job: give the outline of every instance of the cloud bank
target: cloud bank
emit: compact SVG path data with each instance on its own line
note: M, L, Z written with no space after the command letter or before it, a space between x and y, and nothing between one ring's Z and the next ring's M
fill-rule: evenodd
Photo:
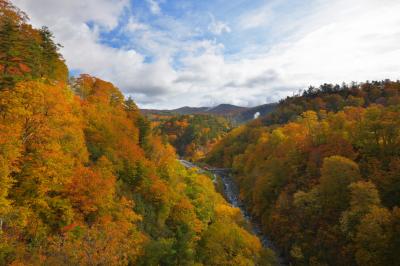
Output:
M342 0L312 0L306 5L300 1L279 0L266 2L257 1L243 9L239 0L235 0L221 12L221 6L214 5L215 1L206 1L199 7L190 1L124 0L68 0L63 1L43 0L13 0L15 4L28 13L34 26L47 25L54 33L57 41L63 45L62 52L70 69L76 72L89 73L113 82L127 95L133 96L140 106L148 108L173 108L186 105L196 106L229 103L241 105L255 105L277 100L309 85L317 85L327 82L347 82L389 78L400 79L400 15L400 2L393 0L355 0L350 2Z

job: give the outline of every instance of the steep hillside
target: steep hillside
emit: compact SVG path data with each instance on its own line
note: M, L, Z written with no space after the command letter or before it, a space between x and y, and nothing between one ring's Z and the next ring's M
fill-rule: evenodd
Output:
M241 198L251 212L261 223L266 234L270 236L276 245L294 265L396 265L400 245L398 241L400 217L400 183L400 82L383 81L363 84L350 88L343 86L330 91L331 86L324 85L320 91L305 92L303 96L291 97L281 102L276 110L268 115L231 131L209 154L207 158L208 163L233 169L236 182L240 189Z
M195 115L189 115L173 116L170 118L164 120L160 120L154 130L159 134L166 137L169 143L174 146L178 154L182 157L188 160L197 161L203 158L211 149L217 143L227 134L231 128L230 123L222 117L202 114Z

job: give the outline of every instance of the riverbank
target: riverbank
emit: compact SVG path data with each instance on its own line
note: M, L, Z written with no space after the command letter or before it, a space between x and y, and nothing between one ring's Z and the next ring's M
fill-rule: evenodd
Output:
M279 251L273 244L269 239L263 232L261 224L250 214L245 205L239 198L239 189L232 177L230 173L226 171L219 171L212 173L215 175L215 179L222 181L222 186L217 184L217 188L219 191L232 206L239 208L245 218L248 222L251 227L252 232L259 238L263 246L270 249L274 251L277 257L278 261L278 265L282 266L289 265L285 259L281 256Z
M253 217L247 209L245 204L240 200L239 196L240 192L238 187L234 181L229 171L230 170L215 168L209 168L206 170L190 162L181 159L180 162L184 167L189 168L196 169L200 172L205 173L211 173L213 177L213 181L215 184L217 191L222 194L227 201L234 207L239 208L242 214L248 223L253 234L257 236L264 247L270 249L274 251L277 257L278 261L278 265L282 266L289 265L285 259L281 256L281 254L269 239L263 232L262 227L259 221Z

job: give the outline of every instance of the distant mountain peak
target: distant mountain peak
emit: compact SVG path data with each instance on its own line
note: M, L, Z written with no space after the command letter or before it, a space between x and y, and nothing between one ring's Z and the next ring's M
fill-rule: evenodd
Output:
M248 109L249 108L234 105L230 104L220 104L216 106L211 108L207 111L208 113L217 114L235 114L243 111Z
M211 107L196 107L184 106L176 109L170 110L141 110L145 113L152 114L167 114L171 115L176 114L182 115L201 114L205 114L223 116L230 117L234 120L239 122L243 122L251 120L255 118L255 114L258 113L260 114L256 117L262 116L270 112L275 108L276 104L267 104L254 107L251 108L247 107L238 106L231 104L224 103Z

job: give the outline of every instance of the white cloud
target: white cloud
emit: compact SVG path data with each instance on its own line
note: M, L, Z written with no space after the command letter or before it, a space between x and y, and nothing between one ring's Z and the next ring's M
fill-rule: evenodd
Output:
M305 88L310 85L317 86L326 82L339 83L344 82L400 78L400 48L398 44L400 40L400 18L398 14L400 10L400 3L388 0L384 6L377 0L361 1L355 0L351 8L345 8L348 2L344 1L331 2L318 6L318 13L306 18L305 24L283 42L275 44L271 49L254 55L250 58L237 58L233 61L225 59L223 53L213 52L206 52L199 56L187 57L184 61L185 67L181 74L185 79L186 85L191 88L192 95L200 95L206 102L229 102L239 104L255 104L265 102L267 97L271 100L277 100L299 89ZM265 51L261 45L259 51Z
M156 15L160 15L161 13L161 9L158 2L155 0L146 0L149 6L149 8L152 13L152 14Z
M57 4L52 0L37 0L41 3L25 0L15 0L15 4L29 13L35 26L48 25L55 35L56 41L63 44L62 52L69 67L111 81L121 88L125 93L142 94L150 98L170 92L168 86L176 79L174 71L170 65L168 59L161 59L152 64L144 64L144 56L132 49L114 48L101 43L99 33L101 27L107 30L112 30L117 26L119 17L124 8L129 8L129 1L121 0L112 2L106 0L86 1L84 13L80 8L80 0L61 1ZM142 24L131 18L125 29L133 31L149 29L147 25ZM94 27L90 28L86 23L95 21Z
M229 33L231 32L231 28L225 23L221 21L217 21L214 16L210 13L209 15L211 20L211 22L208 27L209 31L215 35L220 35L224 33Z
M264 5L260 7L245 13L239 17L239 24L242 29L250 29L268 25L275 17L274 7L280 2L283 2L279 0L273 0L275 1L270 1L268 2Z
M12 0L16 5L24 10L28 11L33 23L37 25L46 25L51 26L60 19L65 19L75 23L83 22L87 22L91 21L109 29L115 27L118 23L118 16L121 12L123 8L129 4L129 0L84 0L86 1L78 0L71 0L65 1L61 0L57 1L47 0Z
M125 30L132 32L140 31L144 30L148 30L149 29L148 25L139 22L133 17L132 16L129 20L129 21L125 27Z
M290 44L277 46L269 55L270 60L283 70L286 74L286 78L294 83L301 84L312 83L316 85L324 82L361 81L365 80L390 78L395 79L399 78L399 72L400 48L396 45L400 40L400 18L397 14L400 10L400 4L390 0L391 5L383 5L377 1L354 1L353 8L345 9L347 2L339 1L334 5L327 6L313 22L313 30L307 32L307 29L303 29L304 35ZM329 7L334 15L326 21L326 13ZM314 24L320 21L324 21L316 29Z

